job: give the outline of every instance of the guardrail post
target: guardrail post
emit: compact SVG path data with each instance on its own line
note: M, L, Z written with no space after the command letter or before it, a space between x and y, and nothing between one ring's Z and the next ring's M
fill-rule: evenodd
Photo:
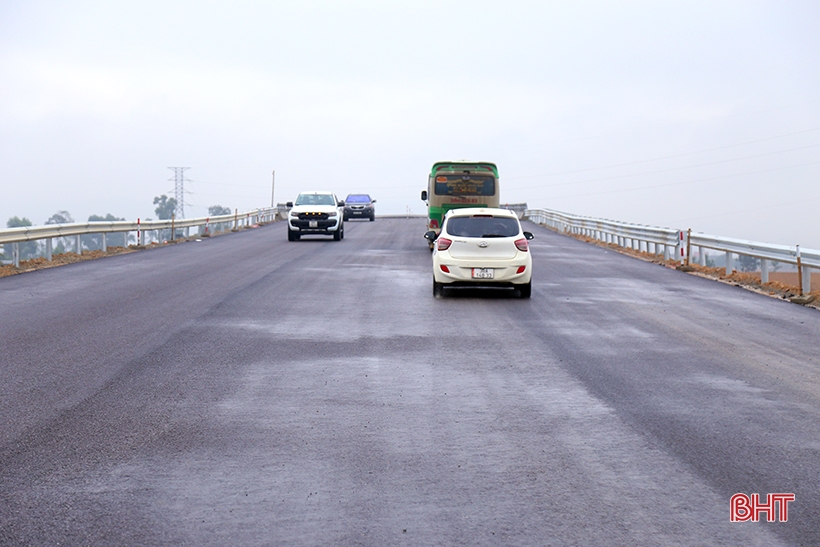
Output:
M102 250L103 252L107 252L107 244L106 233L103 233L101 234L102 238Z
M810 292L810 272L808 268L802 265L800 247L798 244L796 247L796 261L798 273L798 278L799 296L803 296L805 293ZM809 290L806 289L808 279L808 284Z
M811 290L811 268L808 266L803 266L802 281L802 294L808 294Z
M698 249L699 263L702 266L706 266L706 255L704 247L698 245Z
M725 256L725 271L726 275L731 275L734 270L734 253L726 251Z
M760 262L761 266L761 283L765 284L769 282L769 259L762 258Z
M12 244L12 260L15 267L19 268L20 264L20 258L19 243L16 242Z
M79 234L77 235L76 236L76 252L79 256L80 255L82 254L82 250L81 235Z
M52 261L52 257L53 251L52 247L53 245L52 238L46 238L45 245L46 254L46 258L48 261Z

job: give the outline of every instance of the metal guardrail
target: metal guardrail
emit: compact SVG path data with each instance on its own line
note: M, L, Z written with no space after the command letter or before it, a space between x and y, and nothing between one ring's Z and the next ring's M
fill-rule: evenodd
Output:
M82 245L80 239L81 235L102 234L102 250L107 251L107 234L122 233L126 247L130 232L137 232L137 245L144 245L146 233L170 230L170 238L175 239L177 230L183 229L187 238L190 228L199 227L199 235L210 235L211 225L233 224L233 229L275 220L282 207L257 209L241 213L237 213L201 218L141 221L100 221L81 223L56 224L10 228L0 231L0 244L12 244L12 263L18 268L20 261L19 244L30 241L45 240L45 258L52 261L52 238L76 237L76 248L81 255Z
M681 247L680 235L678 230L641 225L596 218L580 216L546 209L529 209L524 212L524 217L538 224L549 226L558 231L589 237L603 242L656 254L663 254L666 260L671 259L674 251L679 255Z
M759 259L761 263L761 282L768 283L771 261L796 265L799 273L801 294L811 291L811 268L820 269L820 250L802 249L798 246L789 246L748 241L681 230L633 224L576 215L545 209L529 209L524 212L524 217L538 224L549 226L560 232L586 236L606 243L664 256L664 260L670 260L674 250L674 256L683 263L688 263L692 247L696 247L700 265L706 266L706 249L725 253L727 276L735 270L735 254Z

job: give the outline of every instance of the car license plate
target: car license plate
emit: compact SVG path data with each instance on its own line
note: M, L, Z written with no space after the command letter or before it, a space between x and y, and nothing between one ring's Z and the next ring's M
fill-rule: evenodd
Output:
M318 221L314 220L310 220L312 221L309 221L309 227L312 228L317 228L318 226Z
M491 268L472 268L472 278L479 279L493 279L494 274L494 270Z

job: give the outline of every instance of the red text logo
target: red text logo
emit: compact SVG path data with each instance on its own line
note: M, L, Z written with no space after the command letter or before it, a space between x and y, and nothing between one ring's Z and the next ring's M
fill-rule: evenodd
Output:
M752 494L748 496L742 493L739 493L732 496L730 503L730 518L731 522L741 522L748 521L759 522L761 514L765 514L766 522L772 522L777 521L784 522L788 522L788 503L795 500L795 495L792 493L775 493L767 494L764 503L758 494Z

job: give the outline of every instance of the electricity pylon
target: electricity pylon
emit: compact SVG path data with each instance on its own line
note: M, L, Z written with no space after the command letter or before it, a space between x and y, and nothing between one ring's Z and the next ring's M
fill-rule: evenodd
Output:
M188 180L190 183L190 179L186 179L183 172L191 167L168 167L169 169L173 169L175 174L173 179L175 183L175 201L176 205L175 210L175 218L180 219L184 218L184 181Z

